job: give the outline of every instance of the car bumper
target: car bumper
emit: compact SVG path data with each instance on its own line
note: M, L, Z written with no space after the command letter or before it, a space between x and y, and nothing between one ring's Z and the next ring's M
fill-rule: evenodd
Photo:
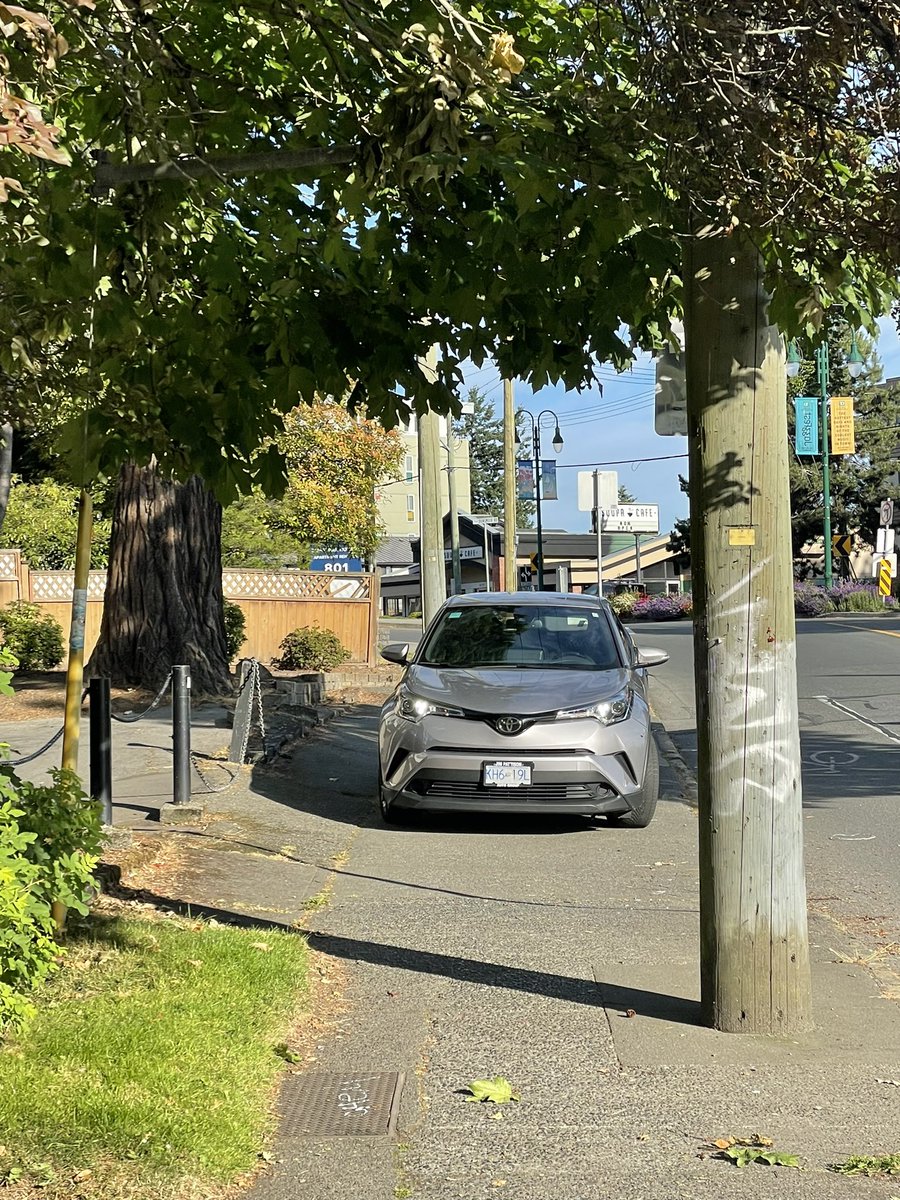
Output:
M470 747L432 745L441 730L417 731L410 745L408 729L396 731L404 735L400 742L387 741L382 748L382 788L390 805L420 810L585 815L626 813L642 800L642 783L647 756L649 730L621 729L603 730L599 746L591 747L586 735L584 748L549 750L539 745L540 732L517 738L486 737L482 744ZM524 762L531 766L531 786L504 788L484 786L484 763L498 761ZM584 730L597 740L595 725Z

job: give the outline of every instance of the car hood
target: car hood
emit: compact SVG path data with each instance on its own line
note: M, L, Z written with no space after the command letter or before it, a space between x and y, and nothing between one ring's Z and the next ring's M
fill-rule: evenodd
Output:
M596 703L619 693L629 683L629 671L623 668L604 671L553 669L532 666L524 667L445 668L413 664L409 669L405 682L410 691L426 699L480 713L532 715Z

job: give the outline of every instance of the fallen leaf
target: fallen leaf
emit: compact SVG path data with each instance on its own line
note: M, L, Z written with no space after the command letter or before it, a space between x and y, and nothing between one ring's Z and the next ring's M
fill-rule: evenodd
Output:
M637 1015L635 1009L630 1008L625 1011L624 1016L627 1018L633 1018Z
M255 942L250 944L251 948L264 952L268 952L271 948L269 944L264 942Z
M730 1148L734 1143L734 1138L723 1138L715 1140L712 1144L718 1149L723 1150Z
M203 964L202 961L203 960L193 959L186 960L189 965L195 968L201 968Z
M488 1115L488 1119L495 1120L504 1120L503 1111L497 1110L492 1112Z
M487 1102L502 1104L519 1100L519 1094L513 1090L511 1084L503 1077L498 1076L491 1079L476 1080L469 1084L466 1089L471 1093L467 1098L467 1102Z
M508 1182L504 1179L495 1179L491 1182L493 1187L498 1188L505 1187Z

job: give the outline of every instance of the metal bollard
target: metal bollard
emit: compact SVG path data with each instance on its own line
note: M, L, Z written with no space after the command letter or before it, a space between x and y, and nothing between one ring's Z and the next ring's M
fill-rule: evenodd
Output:
M173 804L189 804L191 797L191 767L190 690L191 686L190 669L188 665L177 665L173 667L172 684L173 714Z
M103 825L112 825L112 761L110 683L107 678L91 678L89 682L90 775L90 795L101 802Z

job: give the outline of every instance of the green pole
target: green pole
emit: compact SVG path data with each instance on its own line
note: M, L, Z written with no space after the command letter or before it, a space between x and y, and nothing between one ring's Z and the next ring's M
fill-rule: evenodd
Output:
M831 588L833 581L833 569L831 513L829 436L829 353L827 343L823 343L816 349L816 367L821 399L823 504L824 512L824 576L826 588Z

